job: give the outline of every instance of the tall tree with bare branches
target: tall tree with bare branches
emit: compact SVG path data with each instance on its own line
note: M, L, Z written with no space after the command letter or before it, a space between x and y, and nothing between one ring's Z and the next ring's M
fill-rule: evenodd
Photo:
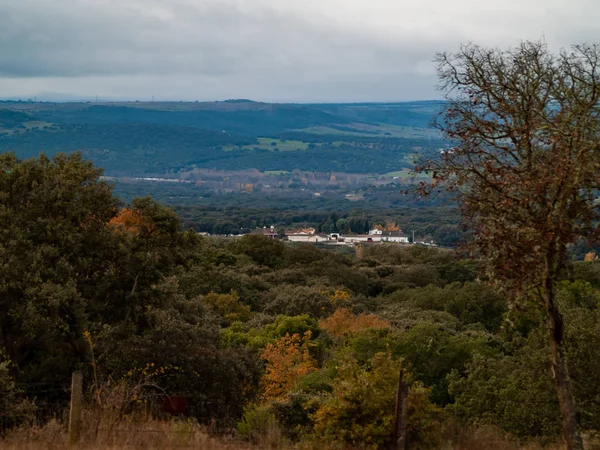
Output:
M513 303L534 302L545 315L552 360L552 372L563 422L563 436L568 449L583 449L578 415L565 356L563 319L556 300L556 285L567 266L567 245L582 237L595 237L597 230L598 210L595 203L600 175L600 48L594 45L578 45L558 53L551 53L544 42L525 42L507 50L485 48L472 44L464 46L455 54L437 54L436 60L440 87L449 103L436 124L454 146L420 167L433 172L433 182L425 189L441 186L456 192L465 218L473 231L472 248L487 262L490 278L505 290Z

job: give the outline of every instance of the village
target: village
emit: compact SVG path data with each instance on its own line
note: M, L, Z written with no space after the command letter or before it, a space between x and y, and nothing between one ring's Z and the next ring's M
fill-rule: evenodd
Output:
M326 234L324 233L318 233L316 229L311 227L291 230L285 230L283 234L277 231L275 226L258 228L250 233L257 234L273 239L279 239L285 241L297 243L318 243L331 245L350 246L355 246L359 244L377 244L388 243L406 245L415 245L438 246L429 236L422 239L416 239L413 232L412 239L400 229L390 230L386 230L383 226L377 225L366 234L343 234L338 232Z

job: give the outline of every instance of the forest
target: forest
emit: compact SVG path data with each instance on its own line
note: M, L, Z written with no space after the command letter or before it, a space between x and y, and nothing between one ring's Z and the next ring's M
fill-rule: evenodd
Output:
M321 448L384 448L390 444L399 365L404 365L408 387L408 448L515 448L522 443L541 445L560 441L561 419L551 373L544 315L537 307L510 308L506 297L490 285L479 260L455 251L411 246L382 245L367 249L362 257L250 235L234 239L205 238L182 226L182 219L171 209L145 196L124 203L117 199L110 184L99 179L102 171L77 153L21 160L11 153L0 155L0 309L0 446L34 438L50 447L65 445L64 411L68 408L71 376L74 370L83 370L86 417L83 438L87 443L110 442L119 432L132 434L151 418L184 440L188 429L202 427L212 436L230 436L239 446ZM571 263L558 283L557 301L565 320L565 343L572 383L586 436L600 429L598 348L600 344L600 265L593 261ZM185 408L174 417L162 408L164 398L185 398Z

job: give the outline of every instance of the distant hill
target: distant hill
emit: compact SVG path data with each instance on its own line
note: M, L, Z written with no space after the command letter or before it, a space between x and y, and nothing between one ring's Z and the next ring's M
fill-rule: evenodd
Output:
M385 173L411 166L414 153L432 151L443 145L438 134L429 126L433 117L444 105L439 102L329 104L271 104L242 99L235 99L222 102L124 102L105 103L0 102L0 151L15 151L19 157L33 156L42 151L51 154L61 151L81 150L84 154L106 169L107 174L132 175L175 173L199 168L232 169L339 171L361 173Z
M0 109L0 129L11 130L22 127L26 123L32 120L31 115L19 111L15 111L7 109Z

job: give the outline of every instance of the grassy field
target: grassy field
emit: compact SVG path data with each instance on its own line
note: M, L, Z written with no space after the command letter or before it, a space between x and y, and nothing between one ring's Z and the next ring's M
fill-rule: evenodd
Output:
M40 121L31 121L23 123L23 126L27 129L40 129L47 128L53 126L53 124L48 122Z
M422 128L406 126L401 126L381 123L377 125L373 125L360 123L355 123L346 125L341 129L325 126L319 126L307 128L298 131L322 135L357 136L371 136L380 138L383 137L408 138L433 139L440 138L439 132L432 128Z
M302 141L292 140L284 140L260 137L261 138L257 138L258 144L235 147L237 146L229 146L222 148L226 151L239 150L237 149L247 150L251 150L255 148L272 151L278 150L279 151L288 151L307 150L309 145L308 143Z
M281 141L283 140L268 138L258 138L259 143L261 148L270 149L276 148L282 151L307 150L309 144L301 141L289 140Z

